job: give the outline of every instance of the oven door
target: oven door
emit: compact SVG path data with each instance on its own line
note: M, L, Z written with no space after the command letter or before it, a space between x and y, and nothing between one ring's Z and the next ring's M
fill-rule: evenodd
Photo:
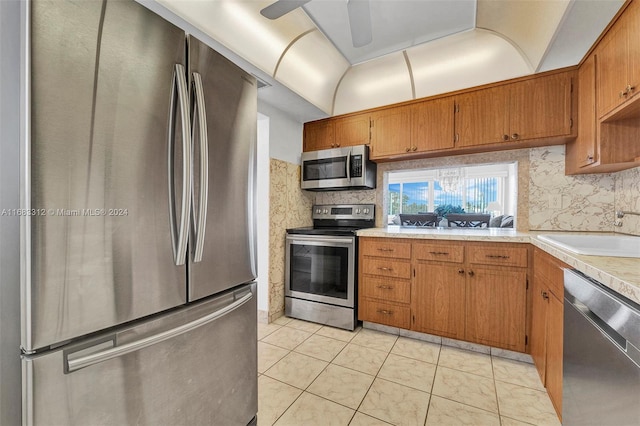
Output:
M355 307L355 236L338 237L334 236L287 235L286 242L285 296L347 307Z

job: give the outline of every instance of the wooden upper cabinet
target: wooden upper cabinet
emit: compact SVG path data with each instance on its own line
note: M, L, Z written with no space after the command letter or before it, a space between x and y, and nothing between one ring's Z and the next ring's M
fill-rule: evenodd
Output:
M449 98L437 99L418 103L411 106L411 127L410 150L413 152L425 152L449 149L454 147L454 99L450 96Z
M598 117L602 117L635 96L640 92L640 1L636 0L631 2L627 9L602 40L597 49L598 107Z
M457 96L456 103L455 129L457 142L456 147L466 147L504 142L509 140L509 121L508 100L509 92L505 85L477 91Z
M304 140L303 147L304 151L311 151L334 148L335 146L335 129L334 122L330 120L322 120L318 121L310 122L304 124Z
M370 133L369 130L369 113L353 115L344 117L332 118L310 122L304 124L303 148L304 152L326 149L359 145L369 144Z
M335 128L335 136L336 144L340 147L370 144L370 118L368 113L364 114L361 114L333 119Z
M510 101L509 137L511 141L536 139L572 135L572 73L559 73L532 79L509 85Z
M583 167L598 162L596 114L596 56L592 53L582 65L578 72L578 110L577 114L578 120L577 139L567 147L567 157L572 156L574 164L569 166L568 169L575 167Z
M376 111L371 114L371 151L370 155L371 159L386 158L411 151L411 130L410 126L411 110L411 106L403 106Z

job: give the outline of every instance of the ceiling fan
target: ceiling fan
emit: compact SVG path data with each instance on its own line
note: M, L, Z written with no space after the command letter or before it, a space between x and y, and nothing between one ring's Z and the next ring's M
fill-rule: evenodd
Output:
M347 6L352 42L354 47L361 47L369 44L372 40L372 31L370 7L369 0L348 0ZM273 20L278 18L311 1L312 0L278 0L261 10L260 13L265 17Z

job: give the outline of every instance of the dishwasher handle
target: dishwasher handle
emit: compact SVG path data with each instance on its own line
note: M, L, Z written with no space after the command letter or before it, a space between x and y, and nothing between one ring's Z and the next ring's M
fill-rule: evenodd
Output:
M606 288L601 284L573 270L564 268L565 300L570 304L613 342L614 342L638 363L640 355L640 306Z

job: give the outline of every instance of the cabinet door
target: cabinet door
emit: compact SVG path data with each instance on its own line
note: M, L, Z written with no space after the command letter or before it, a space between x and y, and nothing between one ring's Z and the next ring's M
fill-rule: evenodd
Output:
M510 131L509 136L512 141L525 140L557 136L571 135L571 86L573 73L562 73L548 76L535 78L509 85L510 91Z
M383 158L404 153L411 151L410 144L411 144L410 137L411 133L410 124L410 107L398 107L380 111L372 114L371 119L371 159Z
M412 115L410 147L411 151L424 152L442 150L454 147L454 102L453 98L445 98L431 101L422 102L416 105L412 106L411 111Z
M468 273L466 292L466 339L472 341L491 346L524 352L525 348L526 294L526 271L503 270L481 267L473 267Z
M545 384L546 378L546 372L547 318L547 309L548 303L543 294L546 289L544 283L540 277L536 274L532 288L532 306L531 331L530 352L542 383Z
M456 100L455 127L458 147L465 147L509 141L509 126L508 93L507 85L481 90L461 95Z
M335 141L338 147L342 147L369 144L370 142L370 122L369 113L334 119L335 131Z
M412 329L418 331L459 339L464 338L465 326L464 322L465 314L464 310L465 290L465 272L462 266L419 264L416 267L416 276L412 284L411 299Z
M590 55L580 68L578 72L578 131L577 139L573 142L575 153L573 155L578 167L583 167L594 163L598 161L596 125L596 100L595 96L596 90L596 55Z
M559 417L561 416L562 410L562 394L563 358L563 310L564 308L562 300L557 298L553 293L550 292L548 302L547 329L547 342L546 379L545 384L547 391Z
M304 151L312 151L333 148L335 147L335 137L334 122L331 120L323 120L319 121L304 123L304 138L303 147Z
M621 23L616 23L602 41L596 53L598 57L597 65L598 93L598 116L601 117L619 105L625 100L622 94L627 84L627 69L628 65L627 48L627 33Z
M628 73L627 84L633 88L628 96L629 97L637 95L640 93L640 1L636 0L630 4L628 8L625 12L624 18L627 26L628 60Z

